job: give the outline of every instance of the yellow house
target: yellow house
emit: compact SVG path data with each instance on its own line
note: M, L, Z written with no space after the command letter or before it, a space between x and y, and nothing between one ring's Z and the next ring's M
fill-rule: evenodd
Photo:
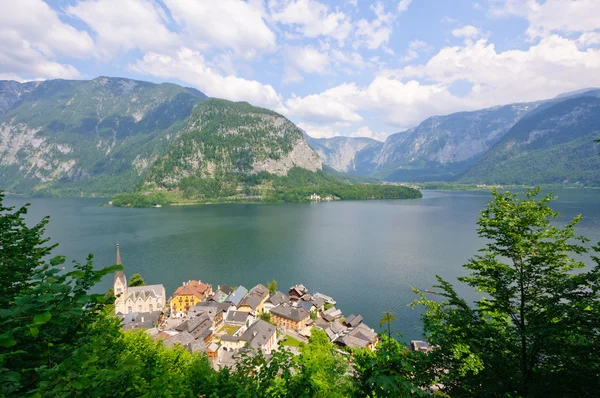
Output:
M212 293L212 286L195 280L191 280L185 283L176 290L172 297L170 305L171 311L171 317L184 317L190 308L203 300Z
M259 314L263 312L263 308L265 303L269 297L269 291L266 287L260 284L250 290L237 307L237 310L250 313L253 312Z

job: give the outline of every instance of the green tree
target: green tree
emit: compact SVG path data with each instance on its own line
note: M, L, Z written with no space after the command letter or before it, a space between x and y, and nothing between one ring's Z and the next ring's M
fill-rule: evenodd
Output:
M526 397L593 396L600 385L600 336L599 286L600 264L587 271L577 271L585 266L579 258L587 253L586 239L576 235L574 229L581 215L561 227L552 222L560 215L549 207L550 194L539 198L539 188L525 192L524 199L509 192L492 191L493 199L482 212L478 222L478 234L488 242L465 266L472 273L459 279L485 295L473 306L458 296L451 284L438 277L440 293L447 300L438 302L422 297L414 303L427 306L423 320L425 335L436 348L427 357L434 382L441 382L450 396L521 396Z
M146 285L145 281L142 276L138 273L133 273L128 282L128 286L131 287L140 286L144 286Z
M14 299L20 294L30 289L31 278L38 268L43 264L43 260L56 245L50 246L46 245L49 239L42 237L50 217L45 217L42 221L30 228L26 225L24 218L28 211L29 203L15 211L15 207L6 207L2 205L5 195L0 190L0 292L0 309L7 309L14 303Z
M273 280L267 283L267 289L269 290L270 294L274 294L277 290L277 281L275 280Z
M393 337L391 331L391 324L396 318L392 312L385 311L380 321L380 327L386 326L386 333L381 335L381 342L374 351L369 348L355 350L353 354L355 365L356 377L355 382L361 396L374 397L397 397L420 396L425 394L414 381L417 375L414 366L415 359L422 359L413 354Z
M259 316L259 320L260 319L266 322L271 322L271 314L266 312L262 312Z
M354 395L354 384L350 372L348 359L338 353L336 348L330 341L323 330L314 329L307 345L302 348L302 352L298 359L299 368L298 375L294 382L293 388L294 396L319 397L345 397Z

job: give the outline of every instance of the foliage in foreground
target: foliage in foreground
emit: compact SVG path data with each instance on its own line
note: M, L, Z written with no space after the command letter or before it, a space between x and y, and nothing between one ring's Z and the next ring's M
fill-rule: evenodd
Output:
M438 277L440 294L446 299L441 302L427 299L424 295L413 304L426 306L423 322L425 335L431 344L439 347L425 358L432 378L425 384L442 383L444 391L454 397L489 396L518 397L576 397L596 396L600 383L600 259L592 256L597 265L587 270L579 259L588 252L587 239L576 235L574 229L582 216L577 217L562 227L556 226L554 221L559 215L549 207L550 195L537 199L539 189L527 191L523 199L509 192L492 191L493 199L482 212L478 222L478 235L486 240L486 246L464 266L472 272L467 276L459 279L485 295L473 306L458 295L451 284Z
M594 397L600 386L600 259L592 257L597 265L586 270L574 256L587 254L586 239L575 236L574 229L579 217L560 228L550 221L559 216L548 207L551 197L535 198L539 191L533 190L522 199L513 194L496 192L478 222L480 236L486 239L486 247L465 266L472 272L461 280L485 293L485 297L473 305L458 296L451 284L440 278L438 288L444 301L430 300L421 295L414 305L424 305L423 325L426 337L436 348L429 354L409 351L392 336L390 324L395 318L389 313L384 314L381 324L387 327L376 350L341 351L330 342L324 332L315 330L308 345L302 346L300 357L281 349L266 359L261 353L245 353L236 369L213 370L206 356L192 353L181 347L168 348L142 331L123 332L113 310L110 296L88 294L89 289L104 276L122 267L116 265L95 271L90 254L85 264L74 263L68 270L63 268L66 259L61 256L45 261L51 250L43 236L47 219L29 229L22 220L28 208L14 209L0 206L1 290L5 292L0 303L0 396L97 397L111 396L220 397L400 397L428 395L432 385L439 387L438 396L467 397Z

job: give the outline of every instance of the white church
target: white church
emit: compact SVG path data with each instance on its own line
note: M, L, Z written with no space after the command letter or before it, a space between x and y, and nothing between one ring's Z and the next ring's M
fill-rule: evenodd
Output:
M135 312L148 312L161 311L166 303L166 297L164 285L160 284L156 285L148 285L144 286L128 287L126 277L123 271L119 271L115 273L113 290L116 297L115 306L115 314L127 314ZM120 253L119 244L117 243L116 265L122 265Z

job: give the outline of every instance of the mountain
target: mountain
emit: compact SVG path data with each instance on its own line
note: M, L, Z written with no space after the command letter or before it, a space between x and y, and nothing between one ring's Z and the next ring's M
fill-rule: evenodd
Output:
M0 81L0 117L10 108L17 102L22 95L27 93L34 89L41 82L29 82L24 84L14 81Z
M4 103L11 105L0 118L0 187L14 193L91 194L104 195L129 189L141 181L146 170L184 125L195 105L207 97L201 92L172 84L157 84L121 78L100 77L89 81L50 80L34 84L19 85L14 82L2 82Z
M309 143L321 156L325 164L337 170L359 175L376 177L388 181L434 181L451 180L467 170L489 149L526 113L537 107L540 103L521 103L468 112L461 112L443 116L430 117L416 127L406 131L390 135L384 143L368 139L340 137L325 139L310 139Z
M480 161L461 178L459 182L470 183L507 184L526 184L531 185L560 183L600 185L600 144L593 143L600 138L600 99L597 95L597 91L591 91L579 96L568 96L566 100L555 102L522 119L489 151L482 157Z
M147 177L147 182L153 183L160 188L178 188L183 182L198 179L213 178L230 174L254 174L264 172L278 176L286 176L292 168L297 167L313 172L321 170L322 166L320 158L309 146L300 129L282 116L270 110L254 107L244 102L237 103L218 99L207 99L196 106L177 139L172 142L154 164Z
M382 142L366 137L344 137L320 138L315 138L305 135L310 146L317 152L324 163L338 172L342 172L362 175L369 174L366 170L367 165L362 164L366 158L367 162L373 154L378 152L384 144Z

